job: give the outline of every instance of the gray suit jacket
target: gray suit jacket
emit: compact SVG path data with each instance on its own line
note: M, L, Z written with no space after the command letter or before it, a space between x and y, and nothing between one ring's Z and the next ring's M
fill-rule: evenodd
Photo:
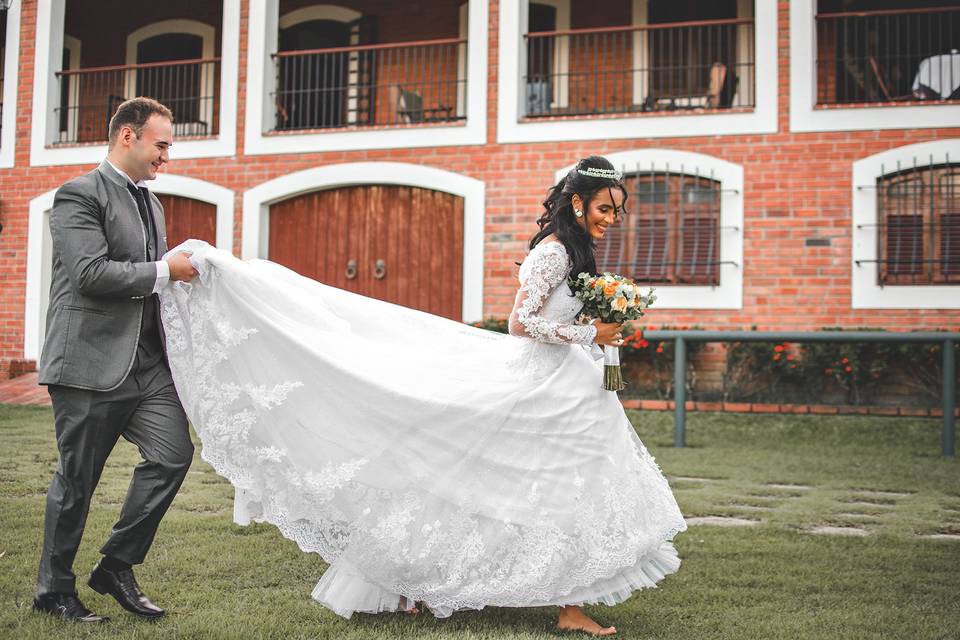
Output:
M112 390L123 382L134 363L139 337L144 297L151 295L158 271L147 254L146 234L136 203L127 186L128 181L104 161L98 168L65 184L57 191L50 217L53 246L52 278L45 340L39 366L39 382L102 391ZM167 252L164 211L159 200L151 193L151 205L158 237L157 257Z

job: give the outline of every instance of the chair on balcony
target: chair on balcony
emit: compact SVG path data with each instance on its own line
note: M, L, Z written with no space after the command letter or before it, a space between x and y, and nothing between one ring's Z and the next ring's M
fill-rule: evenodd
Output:
M893 95L892 86L887 80L882 68L876 58L870 56L869 60L870 64L870 68L873 72L873 78L877 81L877 85L885 98L891 102L902 100L913 100L913 94L909 93L901 95Z
M449 121L453 119L454 107L443 105L435 107L423 107L423 96L418 92L406 90L400 85L391 86L392 102L396 105L397 121L406 124Z
M644 110L665 110L707 108L731 108L739 80L735 73L728 71L727 65L720 62L714 62L710 69L709 81L706 93L684 94L677 92L670 94L648 96L644 106Z

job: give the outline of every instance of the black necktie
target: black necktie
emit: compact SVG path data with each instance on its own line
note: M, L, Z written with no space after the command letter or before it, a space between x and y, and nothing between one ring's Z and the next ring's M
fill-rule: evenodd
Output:
M138 211L146 233L148 248L148 254L147 259L151 260L155 245L153 228L148 201L147 189L144 187L138 187L128 182L128 188L137 203Z

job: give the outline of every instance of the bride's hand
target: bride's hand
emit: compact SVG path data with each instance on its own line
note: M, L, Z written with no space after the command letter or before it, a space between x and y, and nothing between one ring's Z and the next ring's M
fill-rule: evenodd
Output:
M591 322L597 329L597 333L594 342L601 345L620 346L623 344L622 331L624 323L604 323L598 319Z

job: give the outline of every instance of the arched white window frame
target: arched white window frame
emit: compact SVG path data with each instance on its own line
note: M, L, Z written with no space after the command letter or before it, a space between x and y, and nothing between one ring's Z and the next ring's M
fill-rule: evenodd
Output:
M24 359L35 360L39 358L44 338L46 310L49 302L52 256L52 241L49 228L49 216L57 189L53 189L32 199L29 204L26 282L24 312ZM161 173L156 180L149 182L149 189L155 193L189 198L212 204L216 207L216 247L233 252L234 218L234 191L216 184L180 175Z
M569 38L559 38L553 50L553 73L558 81L553 84L553 91L551 108L564 108L568 106L569 100ZM529 4L538 4L553 7L556 13L556 31L568 31L571 27L571 15L570 0L532 0L525 5L526 11L522 17L523 23L523 33L529 33ZM522 68L527 70L526 47L522 51L523 59Z
M275 106L274 97L275 86L274 61L271 55L277 51L279 24L279 0L260 0L250 3L248 38L246 107L244 152L248 155L300 153L370 149L478 145L486 143L487 117L488 2L480 0L468 3L465 108L466 119L447 125L430 126L428 135L419 127L384 128L316 133L286 133L280 136L269 134Z
M816 10L817 0L790 0L790 131L831 131L889 129L909 129L943 127L956 127L960 120L960 104L934 105L867 107L849 107L836 106L828 109L816 109Z
M18 84L21 5L21 0L14 0L7 10L7 19L5 39L5 49L2 64L4 65L3 74L4 79L2 100L4 106L0 128L0 168L9 168L14 166L15 158L16 124L17 107L19 83Z
M569 140L592 140L774 133L778 130L778 4L770 0L756 0L754 10L755 94L754 107L751 112L693 114L657 116L568 118L554 121L545 120L523 121L523 93L521 83L525 62L522 34L526 32L528 0L501 0L499 7L497 137L498 143L549 142ZM634 101L643 95L644 81L635 74ZM641 8L633 7L634 16L640 16ZM743 7L738 0L738 11Z
M45 0L36 4L36 20L32 123L30 143L30 166L43 166L99 163L107 153L107 144L51 147L60 125L54 107L58 100L59 90L56 73L61 70L66 0ZM216 138L175 142L170 154L174 160L192 158L231 156L236 153L237 100L228 98L238 94L240 22L240 0L221 0L223 19L221 34L220 92L225 98L219 102L219 132Z
M462 317L464 321L478 321L483 317L484 204L484 182L460 174L421 165L390 162L361 162L323 166L298 172L273 179L246 191L243 200L242 247L241 255L244 259L257 258L268 258L270 205L312 191L352 186L388 184L421 188L444 192L464 198L464 206Z
M352 9L336 5L311 5L287 13L279 18L279 29L285 29L297 24L319 20L333 21L343 23L351 23L360 19L363 14ZM357 117L359 66L359 55L355 52L350 54L348 61L347 79L348 83L347 94L347 121L352 124L356 123ZM350 33L349 44L354 47L359 44L359 32L354 28Z
M878 218L876 181L883 176L897 171L898 163L902 168L912 167L915 159L921 165L960 162L960 137L901 146L855 161L852 166L852 211L851 308L894 309L960 309L960 286L926 285L894 285L880 286L879 281L879 264L871 261L879 260L878 249Z
M138 64L138 46L143 41L157 36L171 34L186 34L200 37L202 42L202 59L214 58L216 27L195 20L179 19L170 19L149 24L130 33L126 40L126 65ZM130 70L125 73L125 97L128 99L136 96L136 87L137 71ZM208 64L201 68L200 87L214 87L213 76L215 67ZM200 119L210 125L214 120L213 113L214 105L212 100L201 102ZM186 132L186 135L203 134L199 132Z
M679 172L684 168L691 169L695 167L701 177L708 177L720 183L720 213L719 284L715 286L685 286L655 285L657 299L655 308L694 309L741 309L743 305L743 228L744 176L743 167L712 156L692 152L655 148L649 148L606 154L606 158L616 167L630 171L638 166L658 172ZM556 171L555 180L559 181L572 169L572 165Z

